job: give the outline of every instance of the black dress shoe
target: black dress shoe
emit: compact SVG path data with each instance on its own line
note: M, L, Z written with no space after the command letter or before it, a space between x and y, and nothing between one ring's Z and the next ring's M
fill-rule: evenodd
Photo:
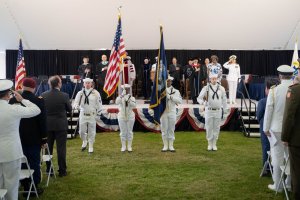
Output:
M59 172L59 175L57 176L62 177L67 176L67 172Z
M82 152L86 150L86 147L82 147L81 150Z

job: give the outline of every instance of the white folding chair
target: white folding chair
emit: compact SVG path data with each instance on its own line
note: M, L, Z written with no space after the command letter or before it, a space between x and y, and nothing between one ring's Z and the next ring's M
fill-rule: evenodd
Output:
M47 176L47 181L46 186L48 187L49 182L51 175L55 176L53 177L56 178L53 162L52 159L53 161L53 155L51 155L49 149L48 145L47 144L46 149L42 149L42 158L41 162L50 162L50 165L49 172L46 172Z
M272 176L273 173L271 163L271 155L270 151L267 151L267 155L268 155L267 159L264 164L263 169L261 171L260 176L261 178L263 174L266 173L267 169L268 166L271 174Z
M21 169L20 176L20 181L25 179L28 178L32 181L31 182L30 187L28 191L23 191L23 193L27 192L28 193L27 198L27 200L29 199L31 193L34 192L37 198L38 196L37 190L36 188L33 177L34 170L30 168L28 161L25 155L24 154L21 160L23 164L24 163L26 165L26 169Z
M290 176L290 170L289 159L289 155L288 155L285 162L285 165L280 166L281 171L281 175L279 183L276 189L276 195L278 190L281 183L282 183L285 194L287 200L289 200L289 196L285 181L285 177Z
M0 189L0 200L4 200L5 194L6 196L7 190L6 189Z

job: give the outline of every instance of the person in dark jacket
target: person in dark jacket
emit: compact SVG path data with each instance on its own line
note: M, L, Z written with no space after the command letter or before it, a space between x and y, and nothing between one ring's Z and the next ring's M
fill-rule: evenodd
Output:
M172 63L169 67L169 72L170 76L174 78L173 83L173 87L178 90L180 90L180 82L181 78L182 78L180 73L181 69L181 65L177 63L177 58L175 57L172 58Z
M60 77L56 75L49 78L49 85L51 89L48 91L42 94L43 99L44 97L47 114L48 139L48 143L51 155L53 151L54 142L56 139L57 156L58 160L59 172L60 177L67 175L66 156L66 145L68 125L67 116L67 112L71 112L72 108L68 94L60 91L62 84ZM47 169L49 172L50 164L51 163L47 163Z
M267 152L268 151L270 151L270 144L268 138L265 134L263 130L264 117L267 98L268 97L265 97L258 102L257 111L256 115L260 125L260 130L262 150L262 166L266 162L268 157ZM269 91L271 87L271 86L276 85L277 82L273 79L267 79L265 85L266 85L265 90L265 94L268 96ZM269 176L270 174L269 168L266 172L264 172L263 176Z
M300 84L295 84L290 86L286 95L286 101L283 118L281 139L284 145L288 147L289 151L290 165L291 178L292 186L292 191L295 200L300 200L300 131L299 133L300 127Z
M41 148L44 148L47 142L47 135L46 116L45 107L43 98L34 96L34 92L36 87L36 82L31 78L25 78L23 81L23 89L21 96L26 99L38 106L42 113L34 117L21 119L19 129L20 136L23 152L25 156L26 156L30 166L34 171L33 176L34 182L37 188L38 194L43 193L43 189L38 187L38 185L41 181L40 162L41 162L40 157ZM30 185L30 179L26 179L21 182L24 188L24 191L29 191ZM9 100L9 104L19 104L15 97ZM28 196L24 192L23 196Z
M93 70L92 72L93 67L92 64L89 63L89 56L85 55L84 57L83 55L83 62L78 68L78 74L80 75L81 79L88 78L93 78Z

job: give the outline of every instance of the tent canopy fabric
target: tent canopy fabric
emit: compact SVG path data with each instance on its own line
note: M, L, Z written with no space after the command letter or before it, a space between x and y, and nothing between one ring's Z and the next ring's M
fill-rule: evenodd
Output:
M232 50L236 49L245 50L259 50L263 49L276 50L293 49L295 41L300 32L300 0L294 0L191 0L179 1L169 0L129 0L125 1L109 0L59 0L43 1L29 0L24 1L16 0L0 0L0 51L7 49L17 49L20 33L24 42L24 49L64 49L89 50L110 49L113 41L117 23L118 7L122 5L121 14L122 12L123 33L126 49L157 49L159 44L159 24L164 25L165 45L167 49L209 49Z

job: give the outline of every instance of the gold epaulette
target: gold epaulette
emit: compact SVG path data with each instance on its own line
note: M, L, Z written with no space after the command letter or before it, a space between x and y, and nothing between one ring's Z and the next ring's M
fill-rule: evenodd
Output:
M37 97L40 99L43 99L43 97L41 96Z

